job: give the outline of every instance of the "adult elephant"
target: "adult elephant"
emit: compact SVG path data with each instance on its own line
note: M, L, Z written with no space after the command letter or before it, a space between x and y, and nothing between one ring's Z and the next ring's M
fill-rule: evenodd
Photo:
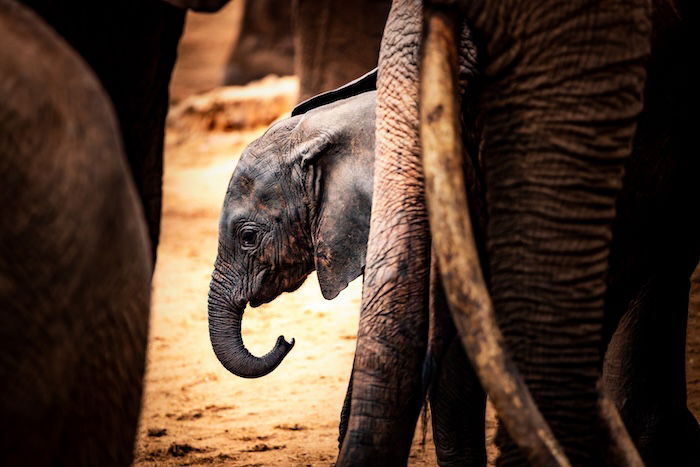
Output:
M227 65L225 84L244 84L253 79L259 79L270 73L283 74L296 73L300 81L300 100L305 100L317 94L334 89L360 76L370 69L376 67L382 33L391 4L390 0L363 0L352 2L337 0L243 0L240 30Z
M251 81L263 78L269 74L284 76L294 74L294 45L292 27L292 0L239 0L236 5L238 9L238 23L234 26L237 33L227 62L223 81L223 85L244 85Z
M108 98L90 69L68 45L36 15L13 0L0 0L0 151L0 202L4 208L0 221L0 339L0 465L26 465L125 466L131 463L141 399L149 312L151 261L146 225L122 149L117 123Z
M363 0L351 2L340 0L292 0L292 10L295 56L294 69L300 80L300 100L304 100L321 92L328 91L357 78L376 66L383 29L387 18L391 2L387 0Z
M152 253L155 259L159 237L162 193L162 163L165 119L168 108L168 88L187 8L212 12L225 4L227 0L114 0L105 1L71 0L58 2L51 0L22 0L23 4L33 9L75 49L94 71L111 100L117 115L125 151L148 224Z
M477 76L467 77L470 91L458 108L465 122L477 128L476 144L465 144L483 165L487 205L485 279L481 279L474 248L467 259L459 237L443 235L449 224L436 232L439 260L453 314L483 384L493 398L513 440L500 434L501 462L506 465L530 462L551 465L595 465L604 462L607 441L602 433L614 424L609 417L601 417L599 383L606 341L624 314L608 353L625 368L606 367L605 379L644 458L651 464L674 457L680 462L697 463L697 424L685 406L683 342L690 274L698 259L698 230L684 216L699 199L689 180L698 163L682 154L689 142L690 105L683 100L692 88L683 54L693 30L686 2L654 2L654 32L651 42L652 9L649 1L459 2L460 12L443 15L442 23L468 24L472 32L479 64ZM419 1L398 0L393 3L380 54L377 114L377 155L373 204L349 426L337 464L405 464L418 410L421 357L424 353L430 256L430 243L418 133L418 63L424 11ZM483 328L465 327L464 304L481 311L490 309L491 302L509 352L504 351L492 320ZM449 106L426 107L426 123L439 122ZM464 186L460 190L433 197L452 209ZM437 192L450 177L432 174L427 187ZM673 311L674 319L662 319L664 307ZM469 57L473 51L462 46L460 56ZM469 323L484 324L484 314ZM620 266L607 272L609 261ZM538 406L542 417L532 422ZM443 219L433 215L434 227ZM457 164L451 174L462 172Z

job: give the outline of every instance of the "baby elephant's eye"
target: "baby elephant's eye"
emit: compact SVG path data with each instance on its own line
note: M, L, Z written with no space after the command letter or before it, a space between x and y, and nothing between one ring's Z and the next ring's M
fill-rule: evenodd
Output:
M255 229L249 228L245 228L241 230L240 235L241 242L243 246L251 248L256 246L258 238L258 233Z

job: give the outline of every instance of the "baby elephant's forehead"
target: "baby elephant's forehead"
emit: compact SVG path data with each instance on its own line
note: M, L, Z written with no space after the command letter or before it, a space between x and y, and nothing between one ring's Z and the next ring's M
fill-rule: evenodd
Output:
M286 153L289 149L290 141L290 134L295 128L298 118L284 120L274 125L262 136L250 144L242 154L230 181L227 194L227 208L246 209L252 212L267 212L275 216L284 210L290 202L295 190L294 184L296 179L292 165Z
M277 164L269 164L263 168L259 163L251 166L245 165L237 167L232 178L227 195L226 207L231 210L247 213L254 217L261 216L275 218L282 215L290 206L297 190L295 189L292 175L289 170Z

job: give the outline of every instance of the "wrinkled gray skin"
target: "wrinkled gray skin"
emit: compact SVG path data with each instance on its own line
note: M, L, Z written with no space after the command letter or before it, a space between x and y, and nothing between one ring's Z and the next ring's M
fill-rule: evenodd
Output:
M218 359L230 372L243 377L259 377L273 371L293 345L280 336L273 350L261 358L252 356L244 346L241 334L242 316L247 303L254 307L272 300L282 293L297 289L311 271L316 270L324 298L332 299L363 271L372 193L371 176L367 179L367 168L372 166L374 154L374 91L320 107L305 114L278 122L245 150L233 174L225 197L219 228L219 247L209 293L209 325L211 342Z
M146 225L122 147L116 120L107 96L86 64L54 31L29 10L10 0L0 0L0 206L0 409L0 466L131 466L141 399L148 322L151 264Z

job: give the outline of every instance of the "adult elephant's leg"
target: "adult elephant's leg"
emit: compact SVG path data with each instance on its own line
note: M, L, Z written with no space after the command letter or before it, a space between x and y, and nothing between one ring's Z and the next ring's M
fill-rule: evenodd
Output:
M176 51L184 23L185 11L158 0L109 0L96 2L89 0L70 0L59 2L47 0L21 0L34 9L80 54L95 72L112 101L117 115L127 157L148 225L154 260L156 255L160 228L162 193L162 168L165 121L168 108L168 87L176 56Z
M360 324L354 366L351 411L348 430L339 455L338 465L405 465L422 400L421 370L426 350L427 327L428 285L430 262L430 242L424 198L418 136L418 45L422 26L421 4L417 1L398 1L392 6L381 49L377 97L377 152L374 175L374 190Z
M544 417L574 466L602 463L602 448L597 429L597 381L600 375L604 292L615 200L622 183L623 164L627 158L641 106L645 73L643 62L649 51L649 5L644 1L605 2L582 0L533 2L465 2L465 14L483 41L485 85L481 105L484 126L482 154L486 170L489 212L488 239L493 302L510 351ZM525 460L504 434L499 441L502 451L501 464L522 464Z
M270 74L282 76L294 74L294 51L291 12L291 0L238 0L234 6L240 10L240 21L237 27L239 32L233 43L231 52L227 62L224 78L224 85L243 85L253 80L260 79Z
M697 421L687 408L685 369L685 328L686 324L689 286L688 278L660 270L661 275L657 275L641 288L631 302L629 309L621 321L609 345L604 370L605 384L646 464L650 466L674 465L683 466L699 465L700 457L700 439Z
M485 428L484 422L486 401L486 396L474 371L466 356L451 318L439 275L436 259L433 252L432 258L430 284L430 324L428 350L423 375L427 379L433 436L438 463L442 466L478 466L486 464Z
M350 414L352 397L352 390L354 367L353 367L349 381L348 386L341 410L339 425L338 447L341 448L344 440L347 433Z
M485 417L486 396L465 354L460 340L455 336L447 348L430 388L429 397L433 435L438 463L442 466L486 466Z
M683 8L676 10L663 1L656 5L653 20L655 29L645 95L645 104L634 143L632 157L627 166L623 192L618 203L618 217L614 225L609 294L606 298L606 311L613 324L625 312L608 348L604 369L605 383L647 465L700 465L700 431L697 421L686 407L685 343L690 277L700 257L700 229L697 222L687 213L696 211L699 198L697 184L700 162L686 153L696 143L693 122L695 108L686 98L696 87L687 57L687 48L697 37L697 21Z
M359 0L355 1L333 0L293 0L292 8L295 56L295 71L300 80L300 101L322 92L334 89L364 74L377 66L381 39L391 2L390 0Z

